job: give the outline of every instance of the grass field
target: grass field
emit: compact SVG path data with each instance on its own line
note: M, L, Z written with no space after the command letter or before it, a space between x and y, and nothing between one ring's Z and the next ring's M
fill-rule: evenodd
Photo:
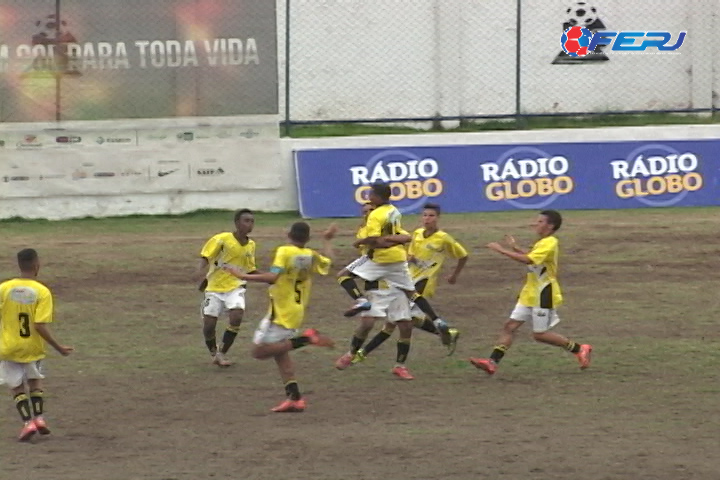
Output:
M417 330L408 365L417 380L405 383L389 374L395 357L394 341L387 342L364 363L340 373L332 365L348 344L355 322L340 315L349 302L331 277L317 280L306 322L332 335L340 345L335 351L308 347L294 353L310 408L303 414L271 414L268 410L284 395L274 364L251 359L248 354L253 329L268 305L263 285L250 286L246 322L230 354L236 365L223 371L213 367L203 343L199 318L200 294L189 279L204 239L231 226L231 214L214 212L167 218L146 217L56 222L1 222L0 279L15 275L14 253L28 245L39 249L43 263L41 277L55 293L57 322L52 329L61 342L76 346L76 353L65 359L52 352L48 358L47 411L54 434L31 445L14 442L20 423L9 395L0 406L0 479L97 480L296 479L510 479L557 480L644 479L718 479L720 373L720 328L717 287L717 208L608 211L568 211L560 235L562 252L560 279L566 299L559 331L595 347L592 368L581 372L574 357L558 349L533 343L524 330L493 378L468 364L469 355L488 355L499 328L513 305L524 274L522 266L486 250L483 245L512 232L524 245L533 240L528 225L535 212L517 212L443 216L442 225L472 251L469 265L456 286L443 284L433 305L463 332L456 356L448 357L436 338ZM255 232L261 269L267 266L293 215L258 215ZM340 220L343 235L338 239L336 270L354 256L350 243L356 221ZM406 217L405 226L417 224L417 217ZM311 221L319 229L328 221Z

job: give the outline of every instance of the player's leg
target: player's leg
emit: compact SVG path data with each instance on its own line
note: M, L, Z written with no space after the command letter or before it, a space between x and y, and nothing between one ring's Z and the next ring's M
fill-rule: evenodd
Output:
M226 355L233 343L240 329L245 309L245 288L238 288L226 294L224 300L224 307L228 312L229 323L224 333L216 355L217 363L223 366L228 366L232 364L226 357Z
M526 322L532 320L532 308L517 304L511 314L509 319L505 323L489 357L487 358L471 358L470 361L476 367L485 371L490 375L494 374L500 361L501 361L507 351L512 345L516 331Z
M581 369L585 369L590 366L592 346L588 344L583 344L577 343L560 334L551 331L560 321L559 317L555 309L533 308L532 314L533 318L532 322L533 326L533 337L536 341L562 348L575 355L579 362Z
M287 399L271 410L274 412L301 412L305 410L306 404L300 392L298 384L295 377L295 370L294 363L287 351L274 357L284 384L285 391Z
M32 410L30 396L26 393L25 382L25 364L7 361L0 361L0 376L8 386L13 397L16 408L24 424L24 425L17 439L22 442L29 441L37 432L37 428L32 420Z
M285 353L310 345L333 348L334 342L328 337L321 334L315 329L306 329L301 335L295 336L297 331L284 328L272 322L269 318L263 319L255 332L253 340L254 346L251 353L254 358L262 360L276 357Z
M345 267L351 276L345 276L338 280L343 287L355 300L355 304L343 314L347 317L352 317L363 311L371 310L372 304L366 297L361 294L356 282L354 278L358 277L368 282L374 282L380 279L384 271L383 266L374 262L366 256L362 256ZM359 297L355 298L356 293Z
M370 312L363 312L357 327L350 342L350 349L335 361L336 369L343 370L352 365L352 361L356 354L362 347L374 325L375 318L366 314Z
M213 358L213 364L218 364L216 360L217 349L216 326L219 316L223 310L223 301L219 294L212 292L206 292L201 308L201 312L203 323L203 336L207 348Z
M356 301L363 297L362 293L359 288L356 282L356 278L347 267L360 260L368 257L360 257L353 262L349 265L345 267L338 273L336 277L339 285L345 290L352 299Z
M414 379L405 364L411 347L411 339L413 328L413 324L411 320L396 321L399 332L399 338L397 344L397 350L396 363L392 371L392 373L402 379L409 380Z
M422 330L440 337L441 341L448 349L448 355L452 355L456 349L460 334L460 331L449 324L447 326L447 333L449 337L449 343L446 336L445 338L442 331L437 328L434 322L422 312L418 306L412 303L411 308L412 321L415 327ZM430 299L434 294L436 283L435 279L423 279L415 283L415 290L426 299Z
M32 408L33 420L38 432L43 435L47 435L51 433L44 418L44 391L42 387L42 382L40 378L28 378L28 382L29 395ZM35 368L39 370L39 364ZM28 377L33 376L29 373Z

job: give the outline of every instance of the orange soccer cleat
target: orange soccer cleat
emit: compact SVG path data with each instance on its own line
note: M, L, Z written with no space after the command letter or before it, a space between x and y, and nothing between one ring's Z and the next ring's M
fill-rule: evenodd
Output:
M324 335L319 333L317 329L311 328L307 328L301 335L310 338L310 344L317 346L332 348L334 347L334 341L328 337Z
M18 441L23 442L30 441L33 436L38 433L38 429L34 422L31 420L26 422L18 437Z
M580 368L585 369L590 366L591 358L592 346L588 344L584 344L580 346L580 351L575 355L580 363Z
M277 406L270 410L277 413L296 413L303 412L306 408L306 404L305 400L301 398L302 399L296 400L287 399Z
M51 432L42 416L39 416L34 419L34 423L38 432L42 435L47 435L51 433Z
M402 365L397 365L392 369L392 373L398 377L405 380L413 380L414 378L406 366Z
M490 359L482 358L470 358L470 362L477 368L485 371L488 375L492 375L496 372L497 368L497 364L494 360Z
M353 353L347 352L337 359L335 363L335 367L339 370L343 370L347 368L352 365L352 361L354 357Z

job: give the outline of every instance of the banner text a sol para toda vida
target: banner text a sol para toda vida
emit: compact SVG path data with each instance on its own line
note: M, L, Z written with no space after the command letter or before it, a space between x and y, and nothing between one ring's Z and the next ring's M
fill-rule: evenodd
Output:
M716 185L720 184L720 162L713 153L720 147L720 140L604 142L495 145L456 145L420 147L357 148L300 150L295 155L299 202L302 215L306 217L346 217L359 215L359 206L366 201L369 185L378 182L391 183L394 202L404 213L417 213L426 202L439 203L445 212L493 211L548 208L567 209L605 209L673 206L719 205L720 201Z

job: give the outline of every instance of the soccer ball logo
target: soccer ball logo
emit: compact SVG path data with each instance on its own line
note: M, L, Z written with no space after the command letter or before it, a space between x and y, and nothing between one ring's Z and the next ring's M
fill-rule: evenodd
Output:
M588 53L588 47L592 38L593 34L591 31L584 27L578 26L577 25L567 29L562 35L561 40L561 45L564 52L571 57L585 57Z
M567 23L573 26L577 25L587 27L594 23L598 19L597 10L595 7L585 2L576 2L566 9L566 13L568 17Z

